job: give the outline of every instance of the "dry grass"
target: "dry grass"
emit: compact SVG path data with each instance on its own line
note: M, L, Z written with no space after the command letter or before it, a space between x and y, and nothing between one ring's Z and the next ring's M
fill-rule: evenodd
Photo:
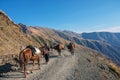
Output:
M95 62L94 60L95 63L99 61L105 62L103 63L107 65L110 72L113 73L117 74L117 77L118 75L120 79L120 66L119 66L111 60L107 58L103 55L102 55L96 51L93 51L93 49L92 52L90 52L91 53L89 55L94 58ZM91 51L90 50L88 51Z
M119 77L120 79L120 66L119 66L115 63L105 57L105 56L100 55L99 54L98 59L104 61L108 66L110 72L112 72L116 73Z
M68 41L66 40L57 35L53 30L46 28L39 28L29 27L28 29L28 33L29 35L33 35L37 37L41 37L45 40L47 41L56 42L56 41L66 44L70 41Z
M114 72L120 77L120 67L114 63L110 61L106 61L108 65L110 70Z
M18 54L20 51L21 47L23 47L29 45L29 44L34 45L40 46L40 44L34 40L31 36L27 36L22 32L21 28L10 19L6 14L1 11L0 12L0 46L1 44L0 49L0 56L10 54Z

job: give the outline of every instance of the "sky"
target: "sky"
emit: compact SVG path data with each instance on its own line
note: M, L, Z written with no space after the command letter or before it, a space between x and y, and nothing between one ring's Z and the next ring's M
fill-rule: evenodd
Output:
M15 23L22 23L28 26L37 26L50 28L60 30L68 30L80 33L85 32L99 32L103 31L112 32L120 32L120 0L0 0L0 10L1 10L7 14Z

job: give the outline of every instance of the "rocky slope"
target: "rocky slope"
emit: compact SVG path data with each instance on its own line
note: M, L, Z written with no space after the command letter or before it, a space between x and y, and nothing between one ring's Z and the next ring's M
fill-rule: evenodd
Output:
M13 22L4 12L0 11L0 46L1 44L0 49L0 55L14 54L18 54L21 48L27 45L32 44L32 45L37 44L40 46L40 44L33 39L28 35L24 34L22 30L21 31L21 27Z

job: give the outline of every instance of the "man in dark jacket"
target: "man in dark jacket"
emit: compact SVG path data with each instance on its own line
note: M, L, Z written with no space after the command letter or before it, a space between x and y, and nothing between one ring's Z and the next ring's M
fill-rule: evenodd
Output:
M49 61L49 54L50 48L46 43L44 46L45 50L45 54L44 55L46 61L46 65Z

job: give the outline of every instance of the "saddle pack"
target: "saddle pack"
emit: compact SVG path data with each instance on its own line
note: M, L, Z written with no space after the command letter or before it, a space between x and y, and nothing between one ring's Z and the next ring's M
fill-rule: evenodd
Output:
M25 48L28 48L32 50L32 55L34 55L36 51L34 47L30 45L29 45Z

